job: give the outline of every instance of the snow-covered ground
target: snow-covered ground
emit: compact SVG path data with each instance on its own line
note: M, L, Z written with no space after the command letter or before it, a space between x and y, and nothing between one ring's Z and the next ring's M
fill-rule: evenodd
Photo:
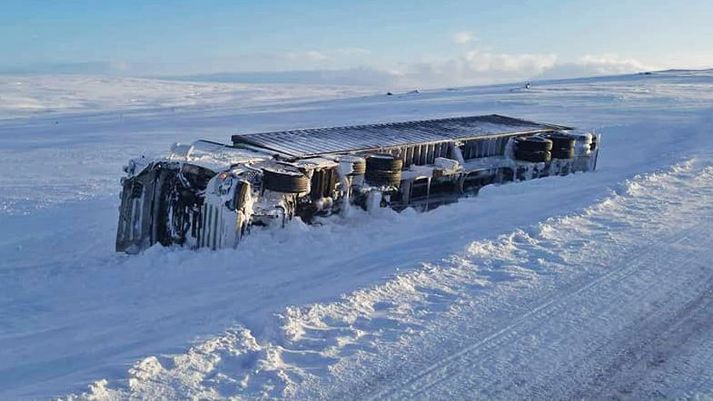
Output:
M316 399L596 399L713 398L713 107L713 71L702 71L541 82L526 91L509 84L386 96L335 88L232 87L151 80L103 81L97 78L2 78L0 133L0 346L0 399L172 399L279 398ZM383 212L372 215L360 212L313 227L294 222L285 230L255 233L237 249L214 252L155 248L135 257L113 253L121 166L131 155L164 153L172 142L200 138L227 141L231 133L489 113L497 113L594 129L605 135L597 172L486 188L479 196L424 214ZM147 96L136 105L126 102L132 89ZM29 98L55 111L28 111ZM13 82L27 82L26 88L3 89Z
M53 115L71 113L82 113L107 111L115 115L130 110L149 110L200 107L227 107L253 106L280 101L304 100L314 98L351 97L362 94L372 94L375 89L364 89L352 86L320 85L293 85L187 82L139 78L127 78L102 76L64 75L0 75L0 119L31 116L40 114Z

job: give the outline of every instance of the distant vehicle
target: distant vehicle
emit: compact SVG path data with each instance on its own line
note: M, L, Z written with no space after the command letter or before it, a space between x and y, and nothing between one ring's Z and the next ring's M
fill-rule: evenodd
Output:
M425 211L473 194L486 185L595 170L601 136L559 125L539 123L498 115L488 115L417 121L233 135L231 145L201 140L189 145L174 144L168 157L155 160L133 158L125 168L116 243L116 251L136 253L155 244L214 249L235 247L253 228L281 226L294 217L311 224L316 217L342 213L351 208L371 209L386 207L399 211L408 208Z

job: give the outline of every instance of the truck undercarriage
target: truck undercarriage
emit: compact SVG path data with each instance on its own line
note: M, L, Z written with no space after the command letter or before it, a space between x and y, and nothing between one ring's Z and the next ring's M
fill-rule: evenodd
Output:
M232 146L202 140L189 145L174 144L168 157L155 160L133 158L125 168L116 243L116 251L136 253L155 244L214 249L235 247L252 228L280 226L297 217L310 224L316 217L342 213L353 206L368 210L387 206L398 211L408 208L426 211L466 196L475 195L482 186L595 170L601 136L558 125L537 123L498 115L488 115L420 121L237 135L232 136Z

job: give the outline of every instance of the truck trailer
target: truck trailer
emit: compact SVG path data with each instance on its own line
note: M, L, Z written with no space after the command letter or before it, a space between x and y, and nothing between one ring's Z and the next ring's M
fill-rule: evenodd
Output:
M535 122L494 114L425 120L233 135L231 144L200 140L190 144L174 144L166 157L151 160L144 157L132 158L124 169L116 246L118 252L137 253L154 245L217 249L236 247L251 230L284 226L290 219L298 218L310 224L322 217L347 212L351 207L364 209L389 208L399 211L409 208L424 211L474 195L484 186L595 170L601 139L601 135L561 125Z

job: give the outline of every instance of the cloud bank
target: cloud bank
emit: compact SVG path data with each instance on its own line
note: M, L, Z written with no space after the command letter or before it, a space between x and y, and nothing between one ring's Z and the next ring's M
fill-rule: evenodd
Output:
M586 55L575 61L556 64L542 73L541 78L569 78L586 76L607 75L622 74L657 69L661 67L647 65L634 59L618 57L614 55Z
M438 62L403 64L391 72L393 85L401 87L434 87L474 85L524 81L528 80L566 78L632 73L657 69L656 66L647 65L634 59L622 58L612 55L587 55L573 61L561 61L556 54L510 54L479 50L469 50L459 57Z
M464 52L460 57L430 62L402 63L393 68L383 68L366 65L354 68L331 69L327 68L283 71L223 73L181 76L180 79L207 81L267 83L333 84L371 86L386 88L427 88L517 82L539 79L553 79L631 73L655 69L655 67L647 65L634 59L617 57L613 55L587 55L573 61L560 61L556 54L509 54L475 49ZM292 54L288 57L321 60L326 62L334 56L319 52L311 53Z
M424 62L406 62L390 65L363 48L344 48L327 51L316 50L290 51L279 54L269 53L250 55L235 55L234 59L220 60L204 63L210 70L202 70L197 74L178 73L170 76L160 72L171 67L154 63L129 63L118 61L103 63L82 63L41 66L25 69L27 73L71 73L161 77L186 80L256 83L281 83L347 85L372 86L386 89L447 87L516 82L539 79L552 79L630 73L658 69L634 59L614 55L586 55L574 60L562 60L555 54L527 53L505 53L477 48L460 51L457 56ZM470 32L460 32L453 35L453 42L465 45L475 40L475 36ZM234 65L240 66L238 72L231 71ZM273 67L260 70L260 64Z

